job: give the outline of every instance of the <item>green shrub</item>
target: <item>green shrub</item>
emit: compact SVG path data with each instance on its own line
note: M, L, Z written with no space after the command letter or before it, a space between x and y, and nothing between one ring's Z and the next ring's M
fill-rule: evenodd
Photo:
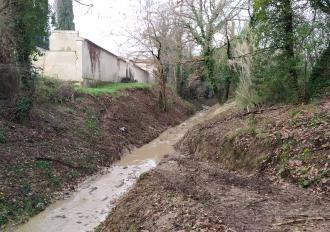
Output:
M321 96L327 93L327 92L330 93L330 64L329 66L330 60L330 43L327 48L321 55L320 59L318 60L313 68L309 84L309 89L308 89L310 97L316 97Z
M256 91L259 101L262 103L296 102L298 100L298 96L301 91L302 86L298 86L298 89L293 87L289 79L289 73L292 65L296 65L298 61L294 61L288 62L284 55L285 54L268 54L258 55L253 58L253 86ZM301 80L302 76L298 74L298 83L303 84Z
M28 97L24 97L20 99L19 99L16 104L15 117L16 120L21 121L27 117L31 109L32 109L33 103L32 99Z
M61 103L70 101L74 96L74 92L75 92L73 83L71 82L61 81L57 79L53 78L42 77L38 79L36 89L36 96L38 101L40 102L47 103L47 102L54 103Z

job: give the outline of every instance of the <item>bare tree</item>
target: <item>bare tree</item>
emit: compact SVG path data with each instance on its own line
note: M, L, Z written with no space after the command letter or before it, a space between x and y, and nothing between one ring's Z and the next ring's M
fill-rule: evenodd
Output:
M204 65L204 72L206 77L210 82L214 91L220 99L220 93L217 79L214 73L214 51L218 40L223 44L219 46L228 45L228 56L230 56L230 43L228 35L228 22L235 20L241 10L245 9L246 1L224 0L181 0L180 3L183 10L179 13L183 24L192 38L200 46Z
M130 32L130 36L137 42L141 49L141 53L147 54L147 55L152 57L157 68L155 74L159 88L159 102L160 106L163 111L167 111L168 106L167 101L166 85L167 81L167 66L171 57L170 53L173 51L173 47L175 40L174 32L175 33L173 21L173 16L170 11L167 4L161 5L156 4L151 1L146 1L145 5L142 6L142 15L140 28L142 28L139 33L134 34Z

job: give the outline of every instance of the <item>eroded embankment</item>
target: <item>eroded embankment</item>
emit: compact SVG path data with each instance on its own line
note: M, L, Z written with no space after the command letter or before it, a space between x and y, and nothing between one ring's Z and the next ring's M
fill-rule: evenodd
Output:
M91 231L106 219L107 215L116 204L116 200L124 194L135 184L138 177L144 173L154 168L163 157L174 152L174 144L178 142L190 128L204 120L217 109L217 105L208 110L204 109L177 126L165 130L159 137L147 144L139 148L134 149L124 155L121 160L114 163L111 167L104 170L101 175L96 175L84 181L70 197L64 200L58 201L36 216L30 219L27 223L12 230L18 232L28 232L32 231L37 232L56 232L65 231L76 232Z
M0 117L0 129L4 138L0 145L0 227L10 220L24 220L30 216L44 209L50 202L53 197L57 197L54 192L69 193L82 178L95 172L101 167L108 166L119 158L124 148L131 146L140 146L152 140L167 128L177 124L187 118L193 112L190 106L171 93L169 112L163 113L158 106L157 94L149 89L132 89L120 92L118 97L114 98L109 95L94 97L84 94L80 94L72 101L60 104L36 104L24 124L17 124ZM63 194L58 194L59 198Z
M324 99L321 103L317 104L292 106L288 105L274 106L269 108L257 109L251 112L235 112L217 117L207 123L201 124L193 129L177 144L177 148L183 153L187 154L195 160L203 161L210 160L221 164L224 169L252 174L266 175L279 181L284 180L306 188L310 187L320 192L329 193L330 189L329 173L330 157L330 99Z
M249 113L240 112L233 108L221 113L211 120L194 127L177 145L179 152L166 160L154 170L144 175L133 190L123 197L104 223L97 229L102 232L137 231L277 231L330 231L329 171L330 109L329 99L325 99L321 104L302 106L279 106L255 110Z

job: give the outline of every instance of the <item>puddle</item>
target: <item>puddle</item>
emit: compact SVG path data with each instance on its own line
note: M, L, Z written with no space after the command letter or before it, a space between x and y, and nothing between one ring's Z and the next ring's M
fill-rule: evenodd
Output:
M212 117L226 108L226 106L220 107L217 105L199 112L183 123L167 130L156 139L140 148L135 149L118 161L102 175L92 177L85 181L69 199L58 201L36 216L30 219L28 223L20 226L13 231L20 232L78 232L91 231L103 221L104 221L111 210L114 206L114 202L134 185L140 175L154 168L161 159L166 155L174 151L173 145L193 126Z

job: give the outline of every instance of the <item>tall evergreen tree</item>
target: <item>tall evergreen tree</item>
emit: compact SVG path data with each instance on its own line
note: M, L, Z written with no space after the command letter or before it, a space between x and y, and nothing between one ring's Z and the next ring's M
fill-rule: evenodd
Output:
M75 30L74 18L73 7L73 1L71 0L58 0L56 5L57 19L56 28L59 30Z
M300 95L298 76L299 69L297 69L299 56L297 52L298 41L297 28L299 24L294 8L298 6L300 1L284 0L254 0L253 3L254 12L251 24L256 37L256 47L265 51L262 56L257 56L255 58L261 67L257 70L255 69L256 84L258 85L258 90L264 93L260 95L269 95L265 98L271 98L276 101L295 101L299 99ZM268 55L272 59L264 59L265 55Z

